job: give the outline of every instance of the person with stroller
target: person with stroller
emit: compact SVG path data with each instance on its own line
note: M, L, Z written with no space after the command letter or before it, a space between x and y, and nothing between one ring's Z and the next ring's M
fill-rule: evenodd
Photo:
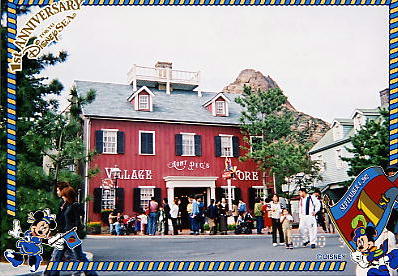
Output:
M113 224L113 225L116 235L120 236L121 235L125 235L126 233L126 227L123 221L123 217L119 217L116 223Z
M249 212L240 212L237 221L237 225L235 230L235 234L252 234L252 230L254 222L253 218Z

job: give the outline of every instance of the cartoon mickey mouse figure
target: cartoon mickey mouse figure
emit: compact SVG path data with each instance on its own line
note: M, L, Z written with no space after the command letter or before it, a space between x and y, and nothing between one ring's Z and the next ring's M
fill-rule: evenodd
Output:
M388 239L384 240L382 244L378 247L375 246L375 241L374 239L377 235L375 228L371 226L364 227L360 226L355 229L352 234L353 238L352 240L354 241L357 247L357 251L352 253L352 258L356 263L363 268L367 268L371 267L366 274L371 275L377 275L388 276L390 275L388 270L387 263L391 269L398 269L398 249L395 249L388 253ZM378 268L374 267L378 265Z
M18 239L16 246L19 250L19 252L9 249L4 252L5 257L15 268L24 263L24 256L27 256L28 263L31 272L35 272L39 267L42 260L41 255L43 251L42 244L45 243L62 251L64 241L60 238L63 234L58 234L50 238L51 231L55 229L56 227L55 215L51 214L49 209L44 209L43 211L39 210L34 213L29 213L27 222L31 224L30 229L23 234L21 229L19 220L13 220L13 230L8 231L9 235Z

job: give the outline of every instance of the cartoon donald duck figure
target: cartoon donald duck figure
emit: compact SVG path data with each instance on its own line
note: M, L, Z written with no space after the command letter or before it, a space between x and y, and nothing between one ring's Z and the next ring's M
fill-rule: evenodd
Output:
M37 271L42 260L41 254L43 253L43 249L42 244L44 243L60 250L64 248L62 234L58 234L50 238L51 231L55 229L56 227L55 215L51 214L50 209L38 210L33 214L32 212L28 214L28 218L27 222L31 224L29 229L24 234L21 229L19 220L13 220L13 230L8 231L9 235L17 239L16 247L20 250L17 252L11 249L7 249L4 253L5 257L15 268L24 263L26 255L31 272Z
M387 265L394 270L398 268L398 249L394 249L388 253L388 239L384 240L382 244L379 247L375 246L375 241L374 239L377 235L375 228L371 226L363 227L365 226L360 226L355 229L352 233L352 240L356 245L356 251L352 253L352 258L360 267L365 268L370 268L367 273L367 275L371 275L390 276L390 274Z

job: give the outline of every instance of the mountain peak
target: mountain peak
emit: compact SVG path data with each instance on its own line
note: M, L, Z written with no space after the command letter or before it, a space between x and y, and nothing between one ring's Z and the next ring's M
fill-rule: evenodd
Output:
M299 142L308 142L313 144L319 141L330 128L330 125L326 122L320 119L311 116L297 110L292 106L288 100L285 103L286 108L291 111L294 118L294 122L291 129L298 133L298 138ZM265 91L272 88L279 88L278 84L269 76L265 76L259 71L252 69L246 69L241 71L236 80L225 87L222 91L226 93L242 94L245 85L250 87L256 91L259 89Z

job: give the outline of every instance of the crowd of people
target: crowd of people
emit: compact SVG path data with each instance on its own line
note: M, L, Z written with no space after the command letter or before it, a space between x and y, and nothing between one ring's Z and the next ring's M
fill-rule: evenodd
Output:
M234 200L230 209L225 197L218 201L211 199L209 205L205 206L201 195L192 196L188 197L188 204L181 204L181 200L177 197L170 205L166 197L160 204L153 197L144 210L135 216L129 217L115 211L109 215L110 233L116 235L122 235L131 233L145 235L167 235L171 234L176 235L182 232L182 213L188 214L190 235L199 235L205 233L205 226L207 221L209 235L228 235L228 217L233 217L235 234L252 234L255 223L256 234L272 234L272 246L284 245L287 249L293 249L292 236L292 227L294 220L285 203L280 200L279 196L275 194L270 198L264 199L256 198L252 213L248 209L246 203L241 200ZM322 227L324 232L334 232L333 225L322 207L321 193L318 189L311 195L307 193L306 189L302 188L299 191L299 229L303 239L303 245L315 248L318 225Z

